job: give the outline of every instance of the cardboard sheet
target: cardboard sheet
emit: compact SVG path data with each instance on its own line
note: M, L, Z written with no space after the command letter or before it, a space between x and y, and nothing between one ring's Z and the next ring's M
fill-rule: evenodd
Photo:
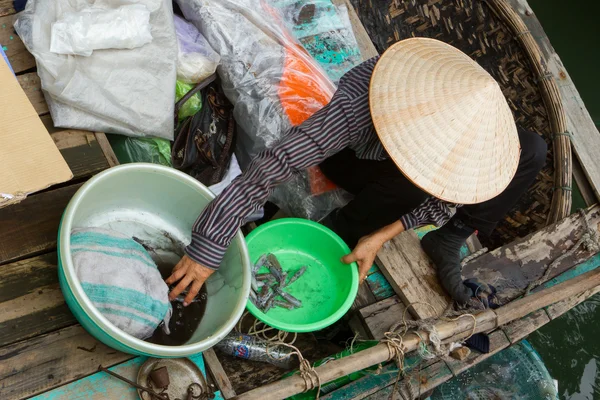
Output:
M0 207L15 203L24 199L27 195L46 188L54 184L61 183L71 179L73 175L43 124L6 62L0 57Z

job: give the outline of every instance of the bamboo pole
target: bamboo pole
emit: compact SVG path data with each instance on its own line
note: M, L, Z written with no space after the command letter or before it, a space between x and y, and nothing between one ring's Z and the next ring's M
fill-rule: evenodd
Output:
M455 341L469 336L472 332L477 333L491 330L514 320L522 318L532 312L586 291L600 286L600 267L589 272L550 288L539 291L526 297L512 302L496 310L487 310L475 315L475 319L468 317L463 317L456 320L440 322L435 326L441 339L448 341ZM314 369L320 378L321 385L349 374L390 360L390 353L386 344L382 343L373 347L351 355L342 359L331 361ZM283 399L304 392L306 388L304 379L297 374L292 376L252 390L238 396L234 399L243 400ZM403 345L406 353L416 350L420 340L417 335L410 333L404 337ZM421 336L428 340L428 333L420 332Z

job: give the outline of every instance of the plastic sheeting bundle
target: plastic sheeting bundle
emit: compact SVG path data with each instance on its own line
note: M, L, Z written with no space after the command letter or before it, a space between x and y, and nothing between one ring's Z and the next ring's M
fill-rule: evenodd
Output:
M172 140L173 136L177 48L171 0L57 0L51 1L29 0L25 9L19 16L14 27L27 48L35 57L42 86L55 126L60 127L129 135L158 137ZM107 10L116 10L129 4L140 4L149 10L152 41L140 47L128 50L120 49L95 50L89 57L58 54L51 52L52 25L63 18L66 13L76 13L91 7ZM110 31L102 35L113 35ZM97 42L104 39L96 38Z

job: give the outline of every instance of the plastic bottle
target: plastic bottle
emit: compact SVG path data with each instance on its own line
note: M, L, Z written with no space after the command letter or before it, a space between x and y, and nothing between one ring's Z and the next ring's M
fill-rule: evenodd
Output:
M214 347L224 354L255 361L266 362L281 368L290 369L298 365L297 357L292 354L293 350L284 346L272 344L259 338L238 333L233 332L228 335Z

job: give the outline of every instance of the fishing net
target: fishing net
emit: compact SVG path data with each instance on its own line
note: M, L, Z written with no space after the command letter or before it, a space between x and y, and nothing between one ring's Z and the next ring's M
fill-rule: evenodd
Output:
M510 399L533 400L554 400L559 398L556 386L538 353L527 341L524 340L502 351L438 387L430 398L432 400L486 400L491 399L506 400Z

